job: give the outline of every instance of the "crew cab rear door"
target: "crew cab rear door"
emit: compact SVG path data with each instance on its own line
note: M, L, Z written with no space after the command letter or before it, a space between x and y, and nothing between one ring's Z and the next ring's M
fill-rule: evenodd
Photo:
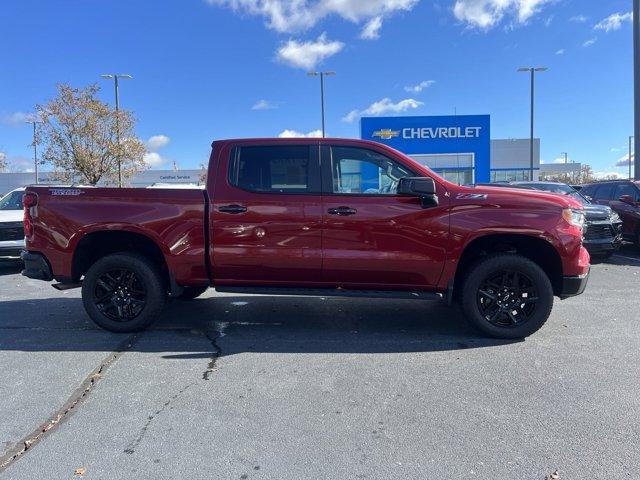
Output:
M294 283L299 286L312 285L320 280L322 263L321 236L321 187L318 144L296 143L289 141L262 143L250 141L228 146L221 151L218 163L213 197L210 201L210 257L214 285L275 286Z
M355 288L400 288L413 289L436 285L443 270L449 231L448 202L444 189L438 184L440 205L423 208L420 198L397 195L397 181L400 176L420 176L409 167L373 148L335 144L322 146L323 194L323 279L333 285Z

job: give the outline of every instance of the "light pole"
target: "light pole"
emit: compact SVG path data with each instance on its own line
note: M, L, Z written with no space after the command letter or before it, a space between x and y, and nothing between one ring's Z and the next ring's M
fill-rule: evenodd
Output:
M634 69L634 109L635 125L634 129L635 143L635 152L637 152L640 142L640 57L640 0L633 0L633 17ZM640 180L640 162L634 161L634 174L635 180Z
M120 153L120 143L119 120L119 79L132 79L133 77L128 74L104 74L100 75L103 79L114 79L115 97L116 123L116 140L118 148L117 160L118 166L118 184L119 188L122 188L121 162Z
M37 125L44 122L38 121L34 118L35 119L26 121L27 124L32 124L33 128L33 140L34 160L35 180L36 185L39 183L38 176L38 170L37 147Z
M530 116L530 180L533 181L534 169L534 128L535 84L535 72L544 72L549 69L546 67L522 67L518 69L518 72L530 72L531 82L531 96L530 100L531 104Z
M308 73L309 76L320 76L320 84L321 106L322 130L322 137L325 138L325 119L324 96L324 76L333 76L336 74L334 71L330 71L322 72L313 71Z
M629 136L628 147L628 162L629 180L633 179L632 178L632 170L631 166L632 152L632 143L634 139L634 136Z

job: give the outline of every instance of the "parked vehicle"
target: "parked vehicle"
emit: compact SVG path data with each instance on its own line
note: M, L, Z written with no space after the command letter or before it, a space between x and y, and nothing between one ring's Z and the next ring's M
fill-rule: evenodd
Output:
M582 194L593 199L593 202L602 205L606 205L610 207L619 214L623 223L623 234L624 238L640 246L640 182L636 181L622 180L615 181L606 181L585 185L581 191Z
M257 139L214 141L205 189L137 189L28 187L24 198L27 247L24 275L48 281L56 279L58 288L81 286L85 310L97 324L111 331L126 332L143 329L159 316L168 297L195 298L211 286L222 292L420 299L441 298L460 303L469 322L487 335L505 338L522 338L540 329L550 314L554 295L563 298L583 293L589 278L589 255L582 243L584 216L582 205L573 198L543 192L490 187L467 188L450 183L403 154L378 143L356 140L326 139Z
M584 245L590 253L592 258L606 259L615 253L619 248L622 242L622 221L619 215L608 206L594 204L582 194L569 185L556 182L513 182L518 186L525 186L539 190L571 196L583 204L585 215L585 224Z
M25 247L23 224L23 206L22 199L24 192L24 188L18 188L8 193L0 199L0 257L19 257L21 252Z

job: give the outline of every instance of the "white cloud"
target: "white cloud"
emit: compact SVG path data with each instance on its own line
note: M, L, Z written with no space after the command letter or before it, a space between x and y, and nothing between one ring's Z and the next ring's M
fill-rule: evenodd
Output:
M336 15L354 23L370 22L376 18L380 17L380 26L383 17L387 17L397 11L410 11L420 0L205 0L212 5L229 7L235 11L265 18L267 27L280 32L291 33L308 29L316 25L329 15Z
M382 16L377 16L372 19L368 22L366 24L362 30L360 38L371 40L380 38L380 30L382 26Z
M589 18L584 15L581 14L574 16L569 19L571 22L580 23L585 23L588 19Z
M604 19L594 26L594 30L603 30L608 33L612 31L619 30L624 22L631 22L633 19L633 13L631 12L626 13L622 14L617 12Z
M322 130L315 130L305 133L294 130L286 129L278 134L278 137L283 138L315 138L322 137Z
M0 163L5 162L6 166L5 171L12 173L29 173L34 172L34 163L33 158L31 158L20 156L7 156L4 152L0 152Z
M593 174L595 178L600 180L603 179L621 179L626 178L626 177L618 172L614 171L598 171Z
M144 162L152 168L156 168L166 164L170 161L163 157L157 152L147 152L143 158Z
M455 17L459 20L466 23L470 26L485 29L489 29L501 22L506 15L514 16L519 24L524 24L533 16L540 11L545 4L550 3L555 0L456 0L453 10Z
M169 137L165 135L155 135L150 137L147 141L147 147L150 151L154 152L168 145L170 141Z
M588 40L583 43L583 47L589 47L593 45L597 42L597 37L595 37Z
M556 55L564 55L566 51L565 49L560 49L555 52Z
M617 167L629 166L629 159L628 155L625 155L617 160L615 164L616 168ZM635 160L634 153L632 153L631 156L631 165L633 165Z
M277 109L278 105L277 104L264 99L262 99L258 101L250 108L253 110L266 110Z
M399 113L418 108L425 103L412 99L405 99L393 104L390 98L383 98L382 100L375 102L365 109L360 111L358 110L353 110L346 115L342 120L345 122L351 123L361 116L377 116L390 113Z
M4 114L0 116L0 122L12 126L18 126L23 124L26 122L32 121L38 117L35 113L21 112L13 112L15 113Z
M280 47L277 51L277 56L278 60L290 66L307 70L312 69L319 63L328 58L338 53L344 48L344 43L337 41L331 41L327 40L326 33L322 33L316 41L299 42L296 40L290 40Z
M406 86L405 85L404 90L410 93L415 93L415 94L419 93L435 84L435 80L425 80L416 85L410 86Z

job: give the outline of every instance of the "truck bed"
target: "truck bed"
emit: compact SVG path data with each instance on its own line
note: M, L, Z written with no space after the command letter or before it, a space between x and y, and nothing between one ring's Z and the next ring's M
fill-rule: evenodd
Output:
M51 263L50 267L55 279L76 280L77 274L74 270L74 253L80 242L88 242L85 251L79 249L85 256L90 253L92 239L116 244L124 238L115 236L128 233L131 239L138 238L151 240L159 247L169 270L178 284L185 285L197 285L209 282L206 265L205 221L206 203L204 190L192 189L89 188L77 187L28 186L25 193L35 193L38 197L38 203L34 210L34 235L30 250L43 253Z

